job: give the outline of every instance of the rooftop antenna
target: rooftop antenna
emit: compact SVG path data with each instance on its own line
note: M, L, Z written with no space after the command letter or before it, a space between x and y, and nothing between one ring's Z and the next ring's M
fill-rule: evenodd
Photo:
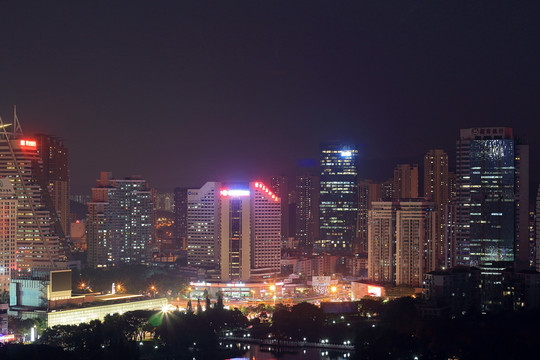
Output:
M23 134L21 126L17 116L16 109L16 105L14 105L14 118L13 125L14 123L13 130L13 135L20 135L22 136Z

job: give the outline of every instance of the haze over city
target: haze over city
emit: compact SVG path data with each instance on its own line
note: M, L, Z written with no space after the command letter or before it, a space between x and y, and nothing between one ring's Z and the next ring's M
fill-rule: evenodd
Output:
M12 118L12 105L17 103L25 133L44 132L62 137L70 151L72 190L87 194L101 170L113 171L118 177L141 174L157 189L169 190L176 186L199 186L207 180L247 180L278 173L294 173L299 158L318 159L319 141L338 140L360 144L359 176L382 180L390 176L393 166L399 162L420 162L427 149L443 148L453 157L460 128L483 126L509 126L534 149L540 146L538 102L540 75L535 66L540 63L538 3L497 1L435 3L414 1L386 2L281 2L185 2L139 3L107 2L75 3L67 1L54 4L14 2L2 4L0 75L0 114L6 122ZM540 175L533 165L531 184L538 184ZM531 151L531 165L537 161L536 151Z

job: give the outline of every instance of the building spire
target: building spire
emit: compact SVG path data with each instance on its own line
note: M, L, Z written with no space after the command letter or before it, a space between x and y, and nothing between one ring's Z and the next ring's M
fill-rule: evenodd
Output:
M16 112L16 105L14 105L14 118L13 125L14 123L13 131L13 135L18 135L22 136L23 134L23 132L18 118Z

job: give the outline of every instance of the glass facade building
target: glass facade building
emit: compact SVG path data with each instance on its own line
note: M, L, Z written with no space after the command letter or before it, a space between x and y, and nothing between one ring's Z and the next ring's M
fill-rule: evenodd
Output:
M356 238L356 230L358 206L357 185L357 171L358 151L357 146L337 143L325 143L321 147L320 169L321 167L319 206L319 238L315 243L315 251L326 252L351 252Z

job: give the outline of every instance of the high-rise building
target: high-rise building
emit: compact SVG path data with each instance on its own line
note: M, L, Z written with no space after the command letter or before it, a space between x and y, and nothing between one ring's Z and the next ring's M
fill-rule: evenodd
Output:
M367 253L368 249L368 212L371 208L371 203L375 201L382 201L381 184L375 183L371 180L363 180L358 182L358 221L357 228L358 248L354 250L357 253Z
M414 198L418 198L418 191L419 187L418 178L418 164L409 165L411 164L400 164L395 167L394 171L393 190L393 200L407 199Z
M281 199L281 240L282 246L286 246L290 231L289 214L289 182L287 176L273 176L270 183L270 187L274 193Z
M218 272L221 281L237 280L241 281L266 279L280 273L281 247L281 207L279 197L261 182L252 182L248 186L235 184L227 185L215 182L207 182L201 189L188 189L188 264Z
M450 199L449 189L448 168L448 155L442 150L429 150L424 157L424 197L436 205L437 222L436 227L437 231L435 243L436 251L436 269L446 267L447 242L445 242L445 221L446 207L449 203Z
M42 162L38 149L39 145L36 138L24 138L18 120L15 116L13 127L13 132L8 132L0 118L1 135L0 142L0 176L9 179L14 189L17 202L17 252L16 259L18 268L52 268L58 266L58 261L65 259L65 255L69 251L65 238L59 239L55 230L55 223L50 214L56 214L56 210L52 206L52 202L46 201L50 194L43 184L44 176Z
M403 202L402 200L396 213L396 285L406 285L416 287L421 287L424 275L425 274L436 269L437 265L437 246L436 242L437 226L437 212L435 211L433 203L420 201L415 202L411 201Z
M16 269L16 257L17 223L17 207L18 203L13 186L8 178L0 178L0 234L3 234L0 238L0 292L9 291L10 277L11 272Z
M153 239L153 207L151 191L146 181L137 176L124 179L114 179L110 172L102 172L100 178L97 182L97 187L92 188L92 201L88 203L87 237L88 255L88 264L93 267L109 267L127 264L144 264L149 261L151 246Z
M296 192L295 190L296 199L295 203L296 207L296 239L299 243L299 247L308 250L312 250L315 240L318 236L318 220L319 213L318 209L319 203L319 182L318 177L309 175L296 176Z
M178 187L174 189L174 234L175 240L179 248L187 248L187 226L188 204L188 189L186 188Z
M357 146L337 143L327 143L321 145L321 156L320 163L321 169L319 207L319 238L315 244L316 251L333 252L352 252L356 238L356 228L358 207L357 184L357 171L358 151Z
M368 213L368 277L373 281L383 283L395 283L395 245L395 229L396 213L392 202L373 202Z
M394 198L394 180L395 179L391 178L381 183L381 194L380 201L392 201Z
M199 189L189 189L187 192L187 238L188 252L187 257L188 265L209 269L217 270L219 266L219 254L220 217L221 213L219 204L220 198L221 183L217 182L207 182Z
M436 216L433 203L418 200L416 201L386 202L373 202L369 211L368 232L368 276L372 281L421 287L424 274L435 269L435 248L434 243L436 227Z
M251 280L260 280L273 277L280 273L281 248L281 211L280 198L261 182L252 182L247 189L243 187L222 189L220 193L221 199L221 227L220 242L221 246L220 261L221 281L238 280L244 281Z
M476 266L482 270L483 286L483 306L486 311L500 306L502 271L514 263L519 270L522 258L528 257L528 251L521 251L527 247L528 238L522 229L528 222L528 200L523 194L528 192L528 146L519 144L514 137L512 129L503 127L461 129L460 138L457 143L457 154L456 173L458 182L456 242L456 264Z
M50 196L55 212L52 216L60 224L61 228L57 230L57 235L62 236L69 237L71 219L70 216L70 193L68 163L68 152L61 139L55 136L40 134L36 134L35 137L37 141L38 152L42 161L43 182L49 192Z

